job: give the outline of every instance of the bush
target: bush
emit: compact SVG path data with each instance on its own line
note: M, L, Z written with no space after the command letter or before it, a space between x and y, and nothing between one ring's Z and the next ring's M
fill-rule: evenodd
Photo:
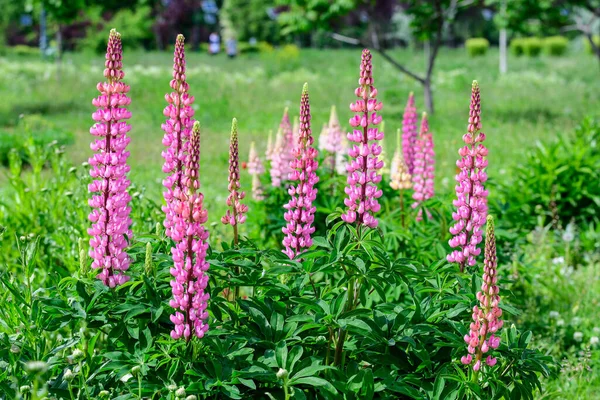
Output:
M592 54L594 54L592 47L588 39L586 38L584 38L584 45L587 53ZM593 39L593 41L597 47L600 47L600 35L594 35L592 41Z
M569 41L566 37L560 36L551 36L553 37L548 37L543 40L544 51L547 55L556 56L560 56L565 54L567 50L569 45Z
M523 54L524 54L530 57L536 57L541 53L542 49L543 43L541 39L536 37L530 37L532 38L527 38L523 40Z
M524 42L523 44L524 39L522 38L516 38L511 40L510 45L510 49L512 53L516 56L520 56L523 55L523 50Z
M16 46L8 47L7 53L11 55L24 57L25 56L41 56L41 52L39 48L25 45L14 45Z
M484 38L472 38L467 40L466 40L465 44L468 54L472 57L485 55L489 47L489 41Z
M600 148L600 123L591 119L586 119L576 130L573 135L564 135L547 144L538 143L536 147L525 154L523 162L515 169L513 180L500 183L497 189L500 193L501 201L493 207L492 213L499 216L503 225L508 228L530 230L540 224L545 225L552 222L556 225L566 226L571 221L585 225L600 219Z
M31 160L27 147L32 144L41 147L45 147L53 143L60 146L74 143L74 137L72 133L59 130L47 121L38 115L29 115L22 118L15 130L7 131L0 131L0 165L7 166L9 161L9 153L14 149L15 153L23 163L29 164Z

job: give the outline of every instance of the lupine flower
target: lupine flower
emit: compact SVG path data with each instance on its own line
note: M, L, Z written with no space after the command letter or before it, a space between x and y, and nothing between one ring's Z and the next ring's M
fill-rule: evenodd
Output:
M180 33L177 37L174 53L173 78L169 84L174 91L164 96L168 104L162 112L169 119L161 126L164 132L163 143L167 148L161 153L164 159L163 172L169 175L162 181L166 190L163 194L166 202L162 209L165 214L164 225L166 229L166 235L170 238L173 227L174 212L172 208L175 190L182 190L183 167L185 163L186 151L193 122L194 111L192 105L195 97L188 95L189 85L186 81L186 67L184 37Z
M317 156L318 152L313 146L314 141L311 129L311 117L308 90L308 86L305 82L301 98L298 143L294 150L294 158L291 164L292 170L289 177L291 181L298 182L287 190L292 199L284 206L286 210L284 217L287 223L282 232L286 235L283 240L284 252L291 260L313 244L311 236L315 229L312 225L316 208L313 204L318 190L314 186L319 180L316 173L318 165Z
M328 132L325 150L333 154L337 154L343 150L343 142L344 138L337 114L335 106L331 106L330 117L328 125Z
M104 75L108 82L98 83L97 88L101 94L91 102L98 108L93 114L94 123L89 132L98 138L91 143L91 149L96 152L89 160L90 176L94 179L87 189L93 194L88 203L94 210L88 215L92 225L88 232L91 236L89 254L93 260L91 267L102 271L96 276L106 285L112 288L128 281L129 277L124 274L130 264L130 259L125 249L128 245L127 237L132 235L130 228L132 222L129 216L131 210L129 206L130 196L127 191L130 183L126 176L130 169L126 162L130 153L125 149L131 140L127 135L131 127L124 121L130 118L131 114L125 107L131 103L127 94L131 88L122 82L124 75L122 68L122 46L120 34L113 29L110 33L107 48Z
M421 203L433 197L434 191L435 151L434 153L433 138L429 130L429 126L426 113L423 113L421 124L420 133L415 144L413 184L414 191L413 198L415 201L412 206L414 208L420 207ZM417 217L418 221L422 220L422 210L419 210Z
M480 91L478 83L474 80L472 88L468 132L462 137L465 144L459 151L460 158L456 164L460 171L456 176L456 188L457 199L453 203L457 210L452 216L456 223L450 227L450 233L455 236L449 241L450 247L457 249L447 256L447 261L459 263L462 272L466 265L473 266L476 262L475 257L479 255L482 250L476 246L482 241L482 227L485 222L487 211L487 197L488 193L483 184L487 179L486 169L488 162L486 158L488 151L484 145L485 135L481 130L480 107Z
M283 179L284 179L284 174L287 169L285 167L286 158L284 154L285 152L284 140L281 127L277 133L271 156L271 164L270 173L272 185L274 187L280 187Z
M340 175L347 175L348 171L347 172L348 160L348 156L349 148L348 150L349 143L348 145L348 140L344 134L341 139L341 150L336 153L335 160L335 168L336 172Z
M401 132L398 128L397 137L397 146L391 163L391 167L390 186L395 190L404 190L412 188L411 176L408 172L408 168L405 162L403 155L402 147L400 138L401 134L399 133Z
M248 206L241 203L245 196L245 192L240 190L239 154L238 135L237 120L234 118L232 122L230 145L228 188L230 193L227 199L227 206L229 207L225 214L221 219L222 223L226 225L231 225L234 229L234 241L237 245L237 226L244 223L246 219L246 213L248 210Z
M252 142L250 148L249 156L248 165L247 164L249 174L252 176L252 194L254 199L258 201L264 200L264 195L262 187L260 180L260 175L262 175L265 170L262 162L256 150L254 141Z
M383 177L377 172L383 167L383 162L377 159L381 152L381 146L377 143L383 140L385 134L375 126L381 123L382 117L376 113L382 109L382 103L376 100L377 90L373 85L372 65L371 61L372 56L369 50L365 49L362 54L360 69L359 87L355 91L355 95L360 99L350 105L350 109L356 114L349 121L351 126L355 128L352 133L348 133L348 139L355 143L348 152L352 159L347 166L348 176L345 192L348 196L343 203L349 208L342 216L342 220L348 223L355 223L373 228L378 225L378 221L373 217L373 213L379 211L380 207L377 199L382 196L382 190L378 189L377 185Z
M272 131L269 131L267 145L266 149L265 158L267 161L271 161L273 152L273 146Z
M186 157L184 175L182 179L182 190L175 189L174 194L175 202L173 206L175 212L172 237L176 244L171 250L175 265L169 270L174 279L170 283L174 295L169 305L177 311L170 318L175 325L171 333L172 339L178 339L182 337L189 341L193 335L202 338L209 327L206 321L208 317L207 306L209 295L205 290L209 279L206 273L209 267L206 257L209 233L203 225L207 220L208 215L207 211L203 206L203 194L198 191L200 185L199 178L200 130L199 122L195 121L193 127Z
M473 370L480 371L486 353L485 363L490 367L496 365L497 359L489 354L490 350L497 349L500 343L500 336L497 332L503 327L503 322L500 318L503 313L498 303L500 302L497 272L496 244L493 218L488 215L487 222L483 281L481 290L476 296L480 306L474 306L472 315L473 321L470 325L470 332L464 338L468 348L468 354L461 358L462 364L469 365L474 362Z
M402 147L405 161L408 167L409 174L413 174L414 170L414 163L415 143L418 135L417 124L417 118L418 120L417 111L415 105L414 96L413 92L410 92L404 112L402 126Z
M321 133L320 133L318 141L318 147L319 151L326 151L326 144L328 140L328 126L325 122L322 127Z

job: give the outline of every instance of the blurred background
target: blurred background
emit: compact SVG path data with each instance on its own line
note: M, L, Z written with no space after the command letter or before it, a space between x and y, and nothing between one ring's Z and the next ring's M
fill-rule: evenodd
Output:
M96 94L96 83L102 80L103 60L109 29L116 28L123 36L125 81L132 86L131 176L133 183L146 188L146 196L160 200L162 134L164 94L170 90L173 45L178 32L186 36L190 90L195 97L196 117L203 123L203 171L214 178L204 184L208 202L219 211L227 194L226 189L229 126L232 116L239 119L243 159L253 139L263 155L269 130L276 130L285 107L290 107L292 118L297 112L302 83L309 82L315 134L328 119L330 106L337 105L343 125L350 115L347 105L353 100L362 46L371 48L374 54L375 81L384 103L388 153L392 154L396 129L401 127L402 113L409 92L414 90L419 111L429 111L438 153L437 190L452 193L456 152L466 125L471 81L478 79L482 89L484 126L490 144L491 179L507 179L525 149L573 130L585 117L597 115L600 108L600 2L596 0L485 0L380 1L336 0L41 0L16 1L0 0L0 147L0 165L7 166L9 149L25 145L27 137L41 144L58 140L74 163L85 162L90 155L92 99ZM211 213L216 222L220 213ZM5 177L0 173L0 188Z

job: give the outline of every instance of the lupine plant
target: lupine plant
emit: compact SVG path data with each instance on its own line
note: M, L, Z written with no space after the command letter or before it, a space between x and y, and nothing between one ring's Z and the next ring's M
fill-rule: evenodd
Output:
M89 201L89 205L95 209L88 215L92 225L88 232L92 237L90 241L90 255L93 259L92 268L101 270L97 277L106 285L112 288L128 281L129 277L124 273L129 267L130 259L125 250L128 245L127 237L131 237L131 225L128 188L130 183L126 175L130 169L127 162L130 153L127 149L130 139L127 135L131 127L126 121L132 114L124 107L130 104L130 99L127 95L130 87L122 82L124 75L122 68L122 47L120 34L113 29L110 33L107 47L104 76L108 80L97 85L100 95L92 101L98 109L92 116L96 122L89 131L98 138L91 145L92 150L98 152L89 159L90 175L94 180L89 185L89 192L94 194Z
M285 165L287 159L285 141L281 127L280 127L276 135L272 150L270 153L270 171L271 183L273 187L279 187L282 185L282 181L287 179L286 174L289 168ZM267 150L267 157L269 157L269 153Z
M230 142L229 161L229 170L228 185L229 195L227 199L227 204L228 208L225 215L221 219L223 224L232 226L233 230L234 245L238 245L238 227L246 221L246 214L249 207L241 202L245 197L245 192L240 190L239 152L237 120L234 118L232 122Z
M359 226L364 225L371 228L375 228L379 222L372 214L380 210L380 206L377 200L383 193L377 186L382 177L378 172L383 166L383 162L377 158L381 153L381 146L377 143L384 139L384 132L378 130L377 125L381 123L382 117L376 113L382 109L383 104L377 101L377 89L373 86L372 56L369 50L365 49L362 54L360 69L359 87L355 91L355 95L360 99L350 105L350 110L357 114L348 121L352 127L357 128L348 134L348 139L356 144L349 150L349 154L353 159L347 167L348 172L347 185L345 192L348 196L344 202L348 208L341 218L348 223L355 223Z
M182 180L182 190L180 190L173 206L174 214L172 237L176 244L171 250L174 264L170 271L173 278L171 282L173 297L169 304L177 311L170 318L175 325L170 336L175 339L184 338L188 342L193 335L202 338L209 327L206 321L208 317L207 306L209 293L205 290L209 279L207 273L209 265L206 259L209 231L202 225L207 221L208 213L203 204L203 195L199 190L200 123L196 120L193 126L186 157L184 173Z
M448 255L447 261L458 263L462 272L466 265L474 266L476 262L475 257L479 255L482 250L476 246L482 241L482 227L485 222L487 211L487 191L484 187L487 177L485 169L488 164L487 158L488 150L483 144L486 135L481 131L481 118L480 91L478 83L473 81L467 133L462 136L465 144L459 151L460 158L456 164L460 171L456 176L456 191L457 199L453 203L457 210L452 216L456 222L450 229L450 233L455 236L449 241L450 246L457 249Z
M435 155L433 143L433 136L429 129L429 125L426 113L423 113L419 135L415 143L414 164L414 168L412 177L414 193L413 194L414 203L412 205L413 208L419 208L424 201L432 198L434 194L434 182L435 160ZM417 217L417 221L422 220L422 208L420 208ZM428 210L427 212L428 217L430 217Z
M417 110L415 106L414 93L410 92L403 116L402 127L402 148L405 161L407 165L409 174L413 175L414 171L415 146L418 133L417 125L418 119Z
M403 154L403 149L401 139L401 130L398 128L397 135L397 144L391 164L390 171L390 186L391 188L400 192L399 196L400 202L400 209L402 225L405 226L405 212L403 191L412 188L412 183L411 176L408 170L408 167L405 162Z
M497 359L489 353L499 347L500 341L499 330L503 327L503 322L500 318L502 314L502 310L499 306L500 299L498 283L497 268L496 243L493 218L488 215L487 220L483 280L481 288L476 297L479 302L478 306L474 306L472 316L473 321L470 325L469 332L464 338L468 346L468 355L461 357L461 362L466 365L473 363L473 369L476 373L481 370L484 362L483 358L487 355L485 362L490 368L497 364Z
M248 161L247 165L247 169L252 178L252 193L253 199L259 201L264 200L264 194L262 186L260 179L260 176L264 173L265 169L261 159L256 150L255 142L251 142Z
M288 192L291 197L290 201L284 206L286 210L284 217L286 225L282 230L285 235L283 242L285 248L284 253L291 259L295 258L306 249L312 246L312 235L314 231L313 222L316 209L313 204L318 191L314 187L318 180L316 172L318 166L317 155L318 151L313 146L314 140L311 129L311 116L308 89L309 85L305 84L302 91L300 109L298 141L294 149L294 158L290 164L292 171L290 175L290 180L298 183L289 187Z

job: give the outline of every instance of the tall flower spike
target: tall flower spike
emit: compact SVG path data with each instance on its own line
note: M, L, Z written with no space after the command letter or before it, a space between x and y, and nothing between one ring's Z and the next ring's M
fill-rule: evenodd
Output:
M252 176L252 195L255 200L260 201L264 199L263 191L260 180L260 175L262 175L265 170L262 162L256 150L254 141L252 142L250 148L249 156L248 165L247 164L249 174Z
M326 151L329 131L328 130L328 124L324 123L318 140L318 147L319 151Z
M272 136L273 132L271 131L269 131L266 150L265 157L265 158L267 161L271 161L273 152L273 140Z
M130 259L125 249L128 245L127 237L132 235L130 228L132 222L129 216L131 209L129 205L130 197L127 191L130 183L126 176L130 169L126 163L130 153L125 149L131 140L127 135L131 127L126 121L132 115L125 107L131 103L127 94L131 88L120 81L125 77L122 68L122 47L120 34L112 29L109 36L104 73L107 82L98 83L97 88L100 93L92 102L97 109L92 116L96 123L90 128L90 133L97 138L90 145L91 149L96 152L89 160L91 176L93 180L88 189L92 196L88 203L94 210L88 215L92 225L88 232L91 236L89 256L93 259L91 267L102 271L96 276L106 285L112 288L128 281L129 277L124 274L130 264Z
M402 147L405 161L408 167L409 174L413 174L414 170L414 161L415 145L418 133L417 126L417 121L418 119L413 92L410 92L404 112L402 126Z
M414 208L420 207L421 203L433 197L434 193L434 184L435 156L432 133L429 130L429 126L426 113L423 113L421 124L420 133L415 144L413 183L414 192L412 197L415 201L412 206ZM422 208L417 215L417 221L422 220Z
M248 206L241 203L245 196L245 192L240 190L239 153L238 134L237 119L234 118L232 122L230 145L228 188L230 193L227 199L228 210L221 220L223 224L232 226L234 231L234 243L237 244L238 240L238 235L237 226L244 223L246 219L246 213L248 210Z
M285 165L286 161L284 139L281 127L279 128L275 140L271 157L271 164L270 173L272 185L274 187L280 187L286 170Z
M163 181L163 186L167 189L163 194L166 204L161 208L165 214L164 225L166 229L166 236L172 237L174 214L173 207L175 191L182 191L182 185L183 171L188 143L193 123L194 112L192 105L194 98L188 94L189 86L186 80L186 65L184 41L184 35L178 34L174 52L173 77L170 83L172 91L164 96L168 104L162 112L168 119L162 126L164 133L163 144L167 148L161 153L164 159L163 172L168 175Z
M401 132L398 128L397 135L397 144L391 164L391 168L390 185L394 190L404 190L412 188L411 176L408 172L408 168L403 157L402 147L401 142Z
M482 288L476 296L480 306L474 306L472 315L473 321L470 325L470 331L464 338L467 345L468 354L461 358L461 362L466 365L473 363L473 370L478 371L480 370L486 354L492 350L497 349L500 343L500 336L497 332L503 327L503 322L500 318L503 313L498 303L500 302L497 272L496 243L494 229L494 222L492 217L488 215L487 220L484 267ZM485 363L490 367L496 365L497 359L489 353L485 359Z
M209 233L203 225L207 220L207 211L203 206L203 194L198 191L200 185L199 178L200 132L199 121L195 121L193 126L186 156L185 171L182 181L183 190L175 189L176 202L174 206L175 214L173 236L176 246L171 249L174 264L170 271L173 278L170 283L174 295L169 304L177 311L169 317L176 327L170 332L173 339L185 338L188 342L194 334L201 339L209 328L206 322L208 317L207 304L210 295L205 291L209 279L206 273L209 267L206 257Z
M363 225L374 228L378 225L378 221L374 218L373 213L378 212L380 207L377 199L382 196L382 190L377 187L382 178L378 171L383 167L383 162L378 159L382 149L378 143L384 139L384 133L375 126L382 122L382 117L376 113L382 109L382 103L376 100L377 90L373 85L372 65L371 61L372 56L368 49L362 51L360 70L359 86L355 91L355 95L360 99L350 105L350 109L356 114L350 120L350 125L356 129L347 135L349 140L355 143L348 152L352 159L347 166L348 176L345 192L348 196L343 203L349 208L341 217L347 224L356 222L358 226Z
M318 166L317 156L318 152L313 146L314 140L311 129L311 117L308 90L308 86L305 82L301 98L298 143L294 150L294 158L291 164L292 170L290 174L290 180L298 183L287 190L292 199L283 207L287 210L284 215L287 225L281 229L285 236L282 242L285 248L284 252L291 260L313 244L311 236L315 229L312 225L316 208L313 204L317 193L315 186L319 179L316 173Z
M473 81L471 97L468 131L463 136L464 145L459 151L460 158L456 164L460 171L455 178L457 183L455 187L457 198L453 203L457 210L452 216L456 223L448 229L453 236L449 241L450 246L456 250L447 256L447 261L458 263L462 272L466 265L473 266L476 262L476 258L480 253L482 249L477 247L482 240L482 229L487 213L487 197L488 193L483 184L487 181L487 174L485 170L488 164L487 156L488 150L483 144L486 135L481 131L480 106L480 90L477 81Z

